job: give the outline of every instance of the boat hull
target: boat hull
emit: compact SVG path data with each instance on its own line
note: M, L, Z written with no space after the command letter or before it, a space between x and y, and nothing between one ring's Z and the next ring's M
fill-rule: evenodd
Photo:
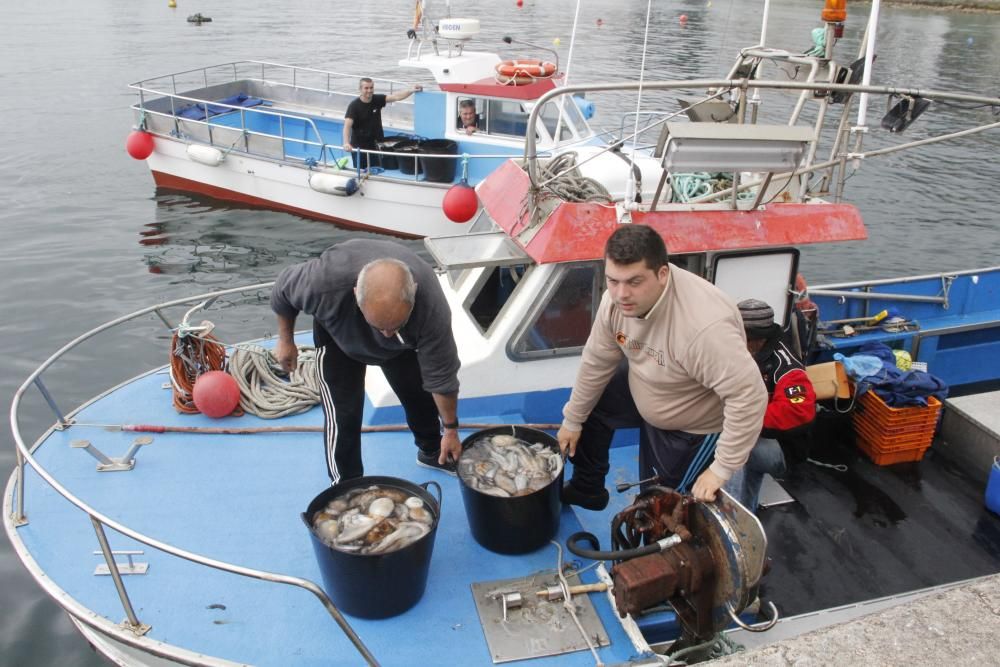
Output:
M372 177L361 181L359 191L351 196L338 196L315 191L309 185L309 176L315 172L306 167L231 152L219 166L211 166L192 160L186 152L186 144L157 136L155 152L146 160L158 187L204 195L223 200L288 212L310 218L333 222L348 228L380 231L411 238L455 233L457 227L443 214L442 201L449 188L445 185L383 177ZM353 176L353 171L337 172Z

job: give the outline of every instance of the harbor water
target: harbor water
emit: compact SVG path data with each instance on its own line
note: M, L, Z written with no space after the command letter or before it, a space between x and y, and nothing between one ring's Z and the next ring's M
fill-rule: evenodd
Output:
M181 70L251 59L428 82L394 65L406 52L405 32L412 20L413 0L383 0L367 3L250 3L231 0L178 0L174 9L164 0L52 0L36 3L9 3L0 22L0 245L3 304L0 391L5 409L22 380L54 351L80 333L145 305L208 291L272 280L283 267L318 254L333 242L359 234L287 214L247 208L155 189L145 164L129 159L123 147L132 124L130 82ZM802 268L811 283L897 276L1000 264L1000 227L995 190L1000 178L1000 132L871 160L847 184L848 197L859 206L869 230L869 240L803 251ZM517 50L500 42L504 35L556 49L573 82L637 79L644 61L646 78L722 78L739 48L757 43L762 2L755 0L683 0L648 4L639 0L589 0L580 7L575 40L572 33L576 3L569 0L531 0L494 3L451 0L453 15L480 18L482 35L472 47L509 56L547 57L526 47ZM996 63L1000 61L1000 14L884 6L874 82L996 95ZM76 632L66 615L27 573L5 538L0 541L0 665L106 665ZM119 380L166 361L167 339L160 340L161 356L148 356L149 340L115 339L70 359L100 369L84 376L64 366L47 382L66 411ZM769 30L773 45L799 52L811 46L810 30L819 24L820 1L773 0ZM618 129L620 114L637 108L635 95L595 95L596 127ZM945 131L964 111L935 104L907 133L914 139ZM857 52L868 4L852 6L839 59L849 62ZM33 438L54 419L43 402L27 404L20 430ZM16 464L10 429L5 424L0 437L0 468L6 477ZM213 17L209 24L185 21L194 12ZM973 111L985 123L997 111L986 108ZM438 17L445 4L428 0L430 14ZM81 567L94 568L95 559L80 553ZM655 95L642 99L643 109L653 108ZM869 116L876 123L885 110L878 107ZM259 318L270 317L262 297Z

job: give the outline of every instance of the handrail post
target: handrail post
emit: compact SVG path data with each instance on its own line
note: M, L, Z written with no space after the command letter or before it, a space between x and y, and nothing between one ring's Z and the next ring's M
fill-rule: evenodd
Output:
M12 520L15 526L27 525L28 521L24 513L24 483L25 477L24 472L25 460L19 448L15 447L17 464L16 469L16 499L15 512Z
M139 635L145 635L152 627L142 623L138 620L127 594L119 570L102 525L94 516L90 515L99 543L125 611L127 618L127 622L133 632Z
M67 423L63 412L59 408L51 395L42 381L40 374L34 381L40 392L47 403L56 415L60 426L65 426Z

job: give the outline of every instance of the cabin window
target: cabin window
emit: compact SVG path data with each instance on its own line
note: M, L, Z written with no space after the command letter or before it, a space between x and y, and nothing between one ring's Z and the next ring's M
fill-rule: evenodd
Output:
M505 135L521 137L525 136L527 127L528 113L524 108L521 102L514 100L488 100L487 131L491 134Z
M579 354L589 335L603 290L603 264L599 261L566 266L556 277L529 319L529 324L516 335L509 351L512 357L524 359Z
M522 265L492 267L487 269L479 285L471 294L467 309L482 332L488 331L516 289L525 273L527 267Z

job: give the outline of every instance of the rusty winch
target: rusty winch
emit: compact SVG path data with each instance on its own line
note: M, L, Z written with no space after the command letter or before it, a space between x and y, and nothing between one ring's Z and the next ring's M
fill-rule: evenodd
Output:
M692 639L707 639L733 623L750 630L761 631L771 628L777 620L777 610L770 604L771 620L758 626L748 626L739 619L739 614L755 600L766 557L766 537L758 518L721 490L713 503L700 502L666 487L653 486L640 493L632 504L614 517L611 528L612 551L599 551L581 548L577 542L587 540L595 550L599 547L597 539L589 533L578 533L570 537L567 546L575 554L589 558L615 561L611 573L617 610L622 617L666 603L674 608L687 636Z

